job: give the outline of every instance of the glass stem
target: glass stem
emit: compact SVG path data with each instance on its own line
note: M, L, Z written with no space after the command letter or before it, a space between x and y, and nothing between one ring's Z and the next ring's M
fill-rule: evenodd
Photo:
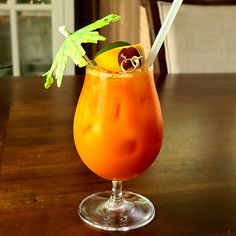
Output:
M109 200L109 204L110 203L112 207L117 208L115 207L120 207L123 201L122 188L122 181L112 181L112 192L111 196Z

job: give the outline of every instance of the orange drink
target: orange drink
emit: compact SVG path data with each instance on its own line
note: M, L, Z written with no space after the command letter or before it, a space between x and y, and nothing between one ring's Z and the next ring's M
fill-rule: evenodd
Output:
M66 66L68 55L78 67L87 66L84 83L75 112L73 129L75 145L80 157L87 167L99 176L112 182L112 191L104 191L91 194L81 201L78 210L79 217L87 224L98 229L110 231L125 231L141 227L149 223L155 217L155 207L149 199L137 193L122 190L122 182L133 178L142 173L154 162L161 148L163 132L163 123L161 109L153 78L153 71L148 67L152 65L153 53L149 53L146 61L142 43L134 44L124 41L118 41L108 44L97 52L92 60L89 59L81 43L95 43L107 39L96 30L120 19L119 15L111 14L72 33L68 32L65 26L59 27L59 31L66 37L59 50L50 69L42 76L46 76L45 88L49 88L55 79L57 86L61 86L64 70Z
M144 68L136 70L130 73L106 71L97 66L88 66L82 91L77 106L74 119L74 139L77 150L81 158L88 168L98 175L109 180L127 180L133 178L146 170L153 162L161 149L163 130L163 123L161 110L154 82L152 70Z

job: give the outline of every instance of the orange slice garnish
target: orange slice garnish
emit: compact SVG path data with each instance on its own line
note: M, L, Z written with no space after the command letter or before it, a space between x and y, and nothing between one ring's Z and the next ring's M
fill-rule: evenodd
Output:
M119 53L120 53L122 49L131 47L135 48L139 51L140 55L140 58L144 59L144 53L143 46L140 44L137 44L133 45L129 45L117 47L111 49L97 55L94 60L95 60L96 64L106 70L114 72L119 72L124 71L122 68L122 63L120 64L118 60ZM135 66L135 63L134 64Z

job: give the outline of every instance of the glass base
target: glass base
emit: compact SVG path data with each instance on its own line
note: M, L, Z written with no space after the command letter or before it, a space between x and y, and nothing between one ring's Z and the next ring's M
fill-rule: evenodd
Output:
M134 193L125 191L121 194L123 194L123 198L118 204L113 202L111 198L111 192L109 191L92 194L83 200L79 206L79 215L84 222L93 227L104 230L111 231L126 231L138 228L143 226L147 224L154 218L155 214L155 209L153 203L145 197L141 195Z

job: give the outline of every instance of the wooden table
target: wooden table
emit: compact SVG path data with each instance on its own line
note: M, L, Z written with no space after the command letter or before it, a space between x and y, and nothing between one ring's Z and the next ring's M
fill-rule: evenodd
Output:
M164 142L160 155L154 164L142 175L133 180L124 183L124 189L140 193L152 200L156 207L157 215L151 223L143 228L125 233L109 233L92 229L85 225L77 215L77 207L82 198L96 191L110 190L111 184L90 172L78 157L73 143L72 128L73 116L83 79L70 77L64 78L62 88L58 89L54 86L48 90L43 89L43 81L41 77L17 78L0 78L0 227L0 236L18 236L84 235L132 235L138 236L147 235L151 236L194 235L212 235L223 236L236 235L236 73L225 75L169 75L158 87L164 118Z

